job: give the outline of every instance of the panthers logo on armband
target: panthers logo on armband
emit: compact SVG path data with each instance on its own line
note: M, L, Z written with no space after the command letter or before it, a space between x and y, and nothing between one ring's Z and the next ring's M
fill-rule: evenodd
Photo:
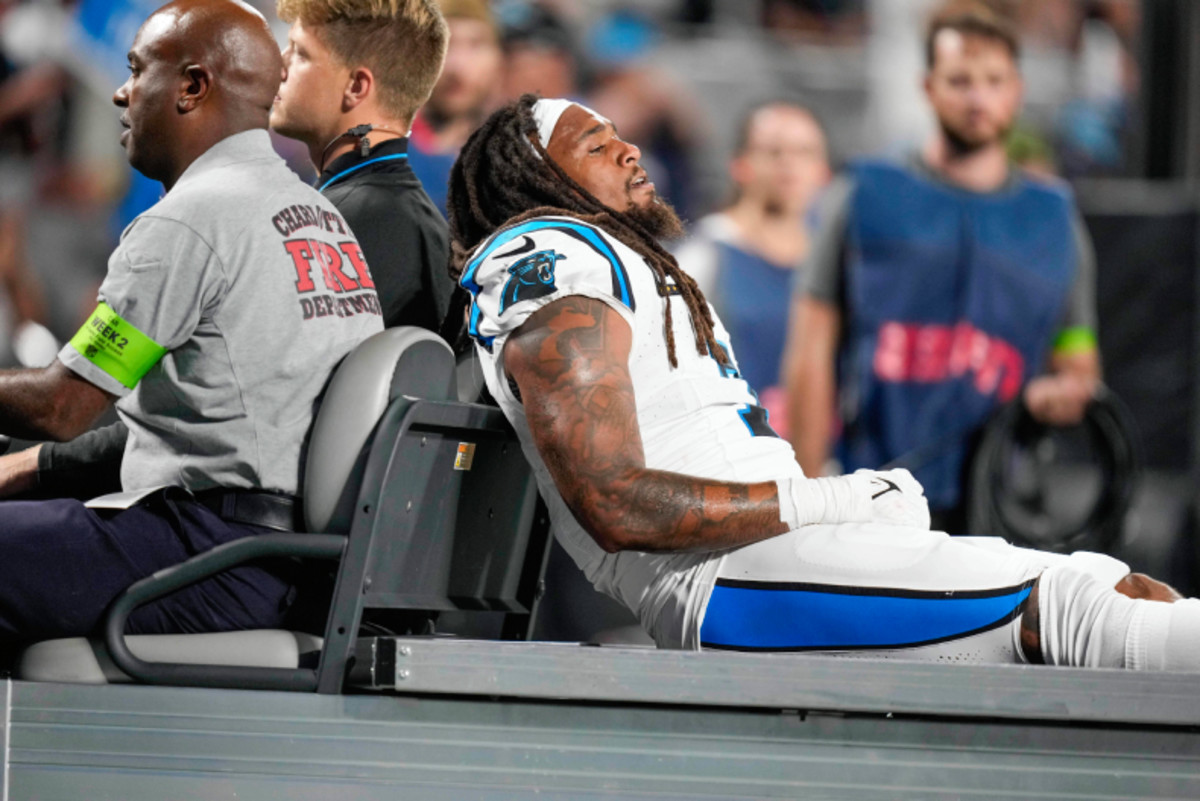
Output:
M525 257L508 268L510 276L503 290L499 311L502 315L508 307L518 302L546 296L556 291L554 276L556 262L568 258L552 250L542 250Z

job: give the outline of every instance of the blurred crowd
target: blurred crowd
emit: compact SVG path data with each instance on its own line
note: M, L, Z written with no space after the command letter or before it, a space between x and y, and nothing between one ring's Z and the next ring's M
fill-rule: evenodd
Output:
M921 32L933 0L444 0L453 36L443 78L412 131L413 163L433 198L444 205L444 178L458 148L487 111L525 91L580 99L612 119L624 137L642 146L644 163L659 189L688 221L697 221L730 203L740 190L734 153L747 110L768 100L798 104L826 133L829 165L862 153L900 151L927 136L934 123L921 97ZM124 79L124 46L137 22L158 4L152 0L3 0L0 4L0 338L0 363L46 360L54 349L23 323L41 323L60 340L68 338L91 307L110 247L124 224L157 199L160 188L131 173L122 155L111 93ZM1130 113L1138 82L1132 45L1138 34L1139 0L997 0L990 4L1015 22L1023 39L1022 65L1027 78L1025 112L1009 140L1011 156L1029 168L1070 177L1129 173ZM305 150L280 137L277 145L300 174L313 176ZM791 184L800 215L814 191L805 179ZM792 242L778 254L780 263L798 264L800 243ZM275 18L271 0L252 0L270 20ZM13 351L21 331L25 357ZM287 26L275 25L282 43Z

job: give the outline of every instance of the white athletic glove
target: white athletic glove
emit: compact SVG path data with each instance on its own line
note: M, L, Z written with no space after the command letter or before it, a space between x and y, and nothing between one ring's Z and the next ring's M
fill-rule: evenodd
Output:
M929 529L931 523L927 500L919 483L905 468L885 471L860 470L851 475L822 478L798 478L777 480L781 520L793 530L807 524L824 523L870 522Z
M870 522L904 526L928 530L932 526L928 502L924 495L922 486L907 469L898 468L884 471L858 470L850 477L865 480L871 504Z

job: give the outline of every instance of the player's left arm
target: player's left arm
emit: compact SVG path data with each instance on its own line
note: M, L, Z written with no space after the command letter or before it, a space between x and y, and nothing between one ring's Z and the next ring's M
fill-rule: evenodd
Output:
M633 333L624 318L604 302L579 295L558 299L535 312L508 338L503 351L505 369L518 386L533 439L558 488L577 520L605 551L635 550L656 552L705 551L744 545L783 533L789 529L781 520L777 482L741 484L709 480L647 468L637 421L635 397L627 366Z
M1101 381L1101 366L1096 335L1097 323L1095 292L1095 252L1083 222L1077 213L1071 217L1078 258L1062 327L1055 339L1049 359L1049 374L1032 379L1026 386L1024 394L1025 404L1036 420L1053 425L1070 425L1080 422Z
M57 359L46 368L0 370L0 433L25 439L47 439L61 441L71 439L87 431L114 402L116 397L78 375Z

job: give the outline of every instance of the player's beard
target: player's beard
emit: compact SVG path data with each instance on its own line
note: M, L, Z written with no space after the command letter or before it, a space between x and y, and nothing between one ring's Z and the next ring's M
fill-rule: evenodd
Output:
M631 205L625 215L638 223L652 235L658 239L675 240L682 238L685 234L683 223L671 205L656 195L648 206L642 207Z

